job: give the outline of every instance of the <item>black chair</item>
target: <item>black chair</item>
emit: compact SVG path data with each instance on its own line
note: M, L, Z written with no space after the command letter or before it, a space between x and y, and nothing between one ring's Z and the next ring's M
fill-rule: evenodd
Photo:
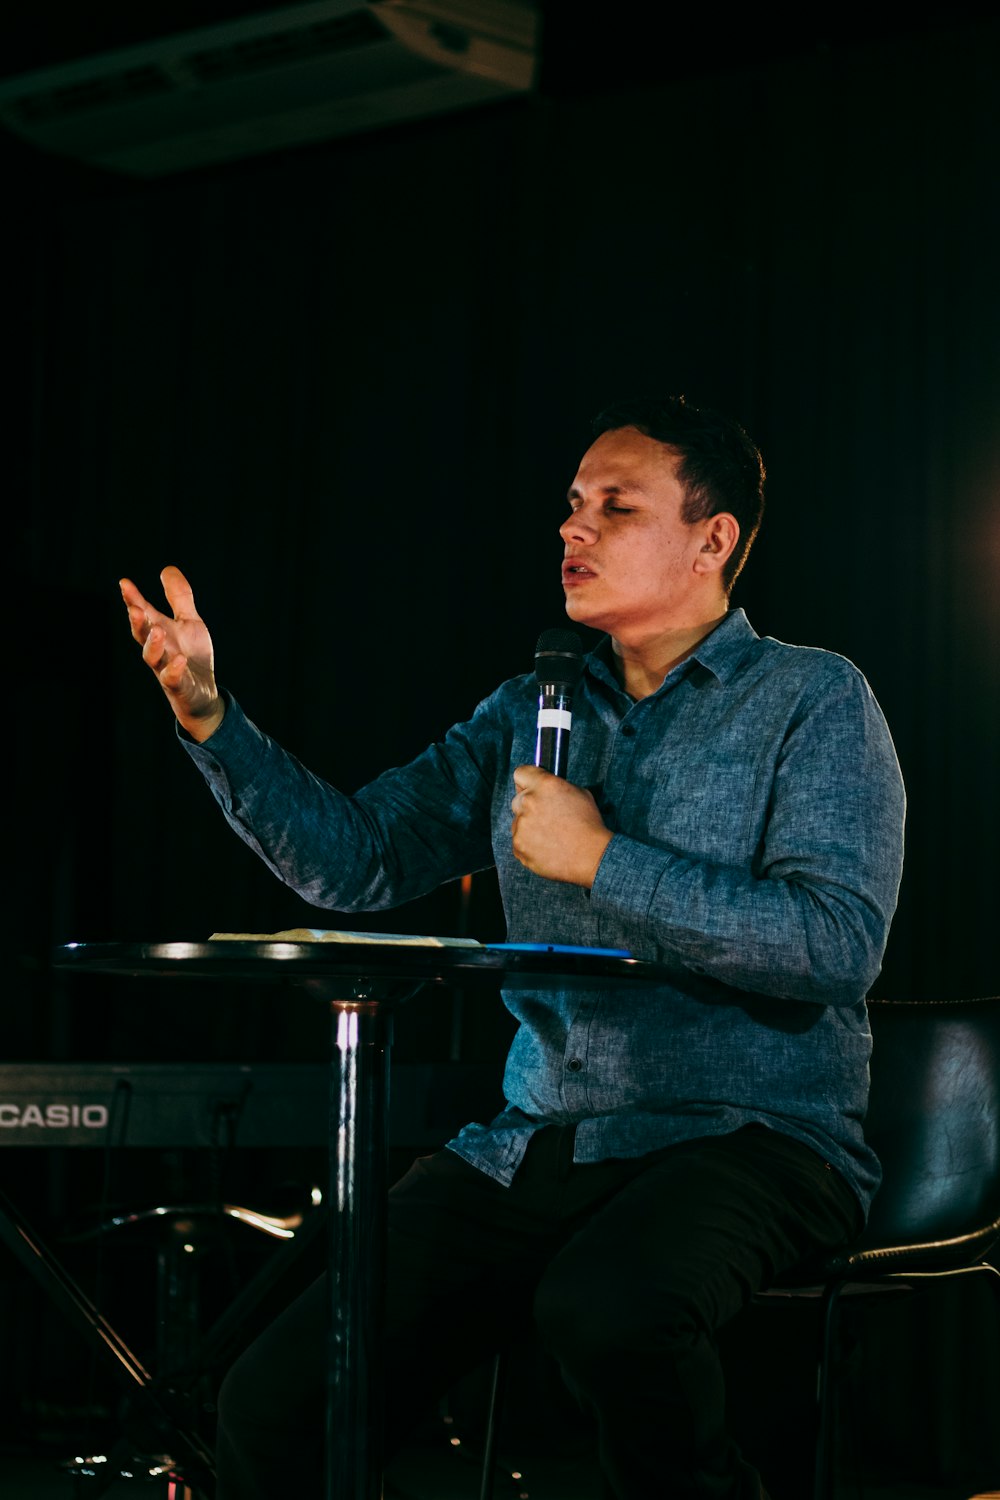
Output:
M862 1311L899 1292L927 1292L944 1281L985 1275L996 1292L1000 1312L1000 1270L986 1258L1000 1242L1000 996L942 1002L869 1001L873 1046L870 1101L865 1132L883 1163L884 1179L864 1233L848 1250L807 1267L757 1296L756 1304L766 1306L772 1299L819 1298L822 1304L817 1389L818 1424L812 1500L833 1500L838 1412L837 1390L844 1307ZM501 1353L494 1364L478 1500L493 1500L496 1441L506 1361ZM984 1412L987 1430L996 1417Z
M817 1391L818 1415L813 1500L833 1500L838 1411L836 1393L844 1307L860 1316L890 1295L928 1292L945 1281L985 1275L1000 1301L1000 1269L986 1258L1000 1242L1000 996L954 1001L868 1001L873 1043L870 1104L864 1129L882 1162L884 1177L863 1235L847 1250L776 1285L756 1298L758 1305L774 1298L820 1297L822 1309ZM987 1432L996 1419L993 1410L983 1413Z

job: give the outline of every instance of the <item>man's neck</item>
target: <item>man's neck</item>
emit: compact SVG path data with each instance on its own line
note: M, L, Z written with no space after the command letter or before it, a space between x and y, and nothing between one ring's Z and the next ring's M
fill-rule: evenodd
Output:
M725 617L727 609L724 605L721 613L705 621L670 629L647 639L623 641L613 637L612 645L615 670L626 692L634 699L639 700L657 691L670 671L694 651L698 644L718 626Z

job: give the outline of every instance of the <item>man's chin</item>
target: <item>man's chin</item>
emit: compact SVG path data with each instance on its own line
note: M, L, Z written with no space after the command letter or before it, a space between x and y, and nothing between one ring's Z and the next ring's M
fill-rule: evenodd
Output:
M570 619L579 624L600 629L600 625L593 619L593 611L587 607L586 601L581 598L578 591L566 591L565 600L565 612Z

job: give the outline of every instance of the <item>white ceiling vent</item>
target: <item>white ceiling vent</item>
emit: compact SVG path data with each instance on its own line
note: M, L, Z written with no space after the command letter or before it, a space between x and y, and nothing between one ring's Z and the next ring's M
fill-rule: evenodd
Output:
M107 169L149 177L360 132L529 92L535 86L540 20L533 0L317 0L187 32L0 81L0 122L43 151L67 155Z

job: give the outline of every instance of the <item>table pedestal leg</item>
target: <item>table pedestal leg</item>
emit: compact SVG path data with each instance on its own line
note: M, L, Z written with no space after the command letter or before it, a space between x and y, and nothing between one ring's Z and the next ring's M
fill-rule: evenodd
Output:
M392 1020L376 1000L332 1000L332 1055L329 1206L331 1323L328 1367L326 1500L380 1500L382 1485L382 1366L389 1069Z

